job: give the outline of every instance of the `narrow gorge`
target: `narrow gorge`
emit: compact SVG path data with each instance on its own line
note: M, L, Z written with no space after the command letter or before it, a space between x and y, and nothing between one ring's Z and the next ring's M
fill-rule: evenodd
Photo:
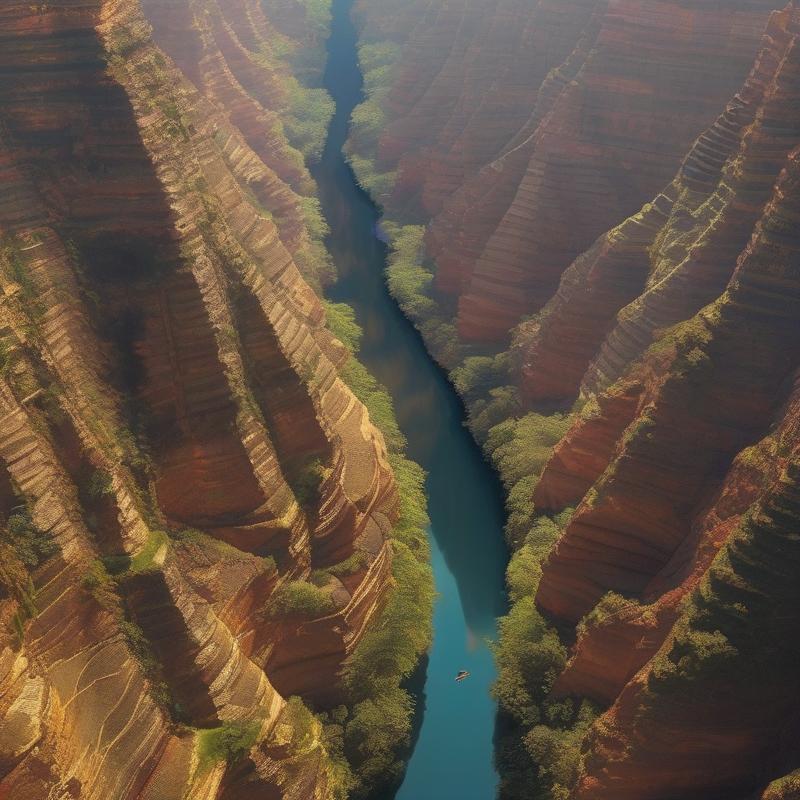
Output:
M2 0L0 15L0 800L800 800L800 242L800 5L794 0L61 0L36 4Z

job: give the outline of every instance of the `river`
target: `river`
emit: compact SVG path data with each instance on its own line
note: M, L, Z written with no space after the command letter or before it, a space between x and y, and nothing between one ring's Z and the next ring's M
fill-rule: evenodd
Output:
M358 186L343 154L352 109L362 100L362 77L357 63L356 34L350 15L352 0L333 0L333 19L324 84L337 105L321 162L314 170L325 215L332 231L328 242L340 279L328 293L330 300L351 304L365 333L360 358L391 393L400 427L408 440L408 455L426 469L433 571L438 595L434 615L434 639L424 675L417 675L417 738L397 800L493 800L499 781L493 764L496 705L489 694L496 670L488 642L496 635L496 618L505 611L504 570L508 558L503 538L504 511L500 483L464 426L465 409L445 375L427 353L418 334L388 293L384 279L387 250L376 234L380 211ZM460 669L469 670L470 678L458 684L453 678Z

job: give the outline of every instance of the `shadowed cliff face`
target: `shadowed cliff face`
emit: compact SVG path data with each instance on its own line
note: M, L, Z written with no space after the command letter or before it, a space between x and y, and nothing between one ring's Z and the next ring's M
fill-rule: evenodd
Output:
M501 796L528 798L542 781L560 798L635 800L796 797L798 789L796 643L800 621L796 610L797 378L800 361L799 254L800 12L795 4L733 3L725 7L688 2L602 2L514 5L414 4L416 18L361 3L362 63L374 69L371 101L354 121L353 165L384 205L398 255L390 283L469 402L473 427L509 489L509 538L517 549L507 573L513 609L501 624L497 693L511 733L500 745ZM499 75L521 61L536 86L521 109L506 109ZM383 112L386 130L370 140L369 113ZM410 221L430 223L408 246ZM512 348L498 357L484 355L509 340ZM480 115L497 100L490 124ZM494 87L478 100L474 86Z
M427 238L427 254L435 266L435 287L454 308L461 341L482 345L507 342L511 327L547 302L568 264L601 233L634 212L669 180L692 141L714 118L746 74L773 3L768 0L736 2L722 9L695 2L552 2L541 0L535 3L417 3L393 12L377 2L358 5L365 45L379 40L399 44L386 91L376 92L386 120L374 153L378 170L394 174L393 190L385 199L388 212L432 223Z
M673 181L636 214L605 234L564 273L557 292L539 314L516 331L514 352L522 402L529 408L555 402L568 405L580 395L569 428L544 467L530 497L538 514L576 507L544 563L535 598L539 609L562 624L577 625L577 640L552 687L551 698L585 697L607 710L587 729L569 777L561 782L575 798L646 798L791 796L793 778L779 779L796 766L796 689L791 666L798 624L792 587L797 435L796 380L800 350L798 306L797 149L800 144L798 44L800 17L792 6L772 15L750 75L719 118L697 139ZM543 734L532 731L526 741L541 757Z
M640 294L626 305L617 294L604 339L587 331L581 347L595 356L582 381L589 402L554 452L533 494L538 510L578 505L544 567L536 601L546 612L574 623L587 615L570 661L554 686L557 695L583 694L611 707L587 734L585 762L575 789L575 797L745 796L796 765L796 688L791 676L798 622L793 595L794 494L796 490L796 378L800 348L797 299L798 261L798 147L800 140L798 45L800 22L796 8L773 15L753 71L727 112L698 141L674 182L656 203L605 237L565 275L559 294L536 323L520 334L527 352L524 373L532 394L541 386L554 387L548 367L554 332L592 296L605 314L612 274L639 244L643 227L653 236L636 263L649 265ZM565 395L578 389L568 375L560 382ZM543 363L544 381L539 383L537 363Z
M324 136L324 112L300 130L293 99L313 91L300 81L319 73L321 32L299 5L276 8L273 21L256 1L153 3L101 0L93 3L5 4L0 14L0 220L2 283L0 346L0 515L3 521L0 610L0 792L4 796L101 798L330 797L341 789L315 719L285 698L297 694L324 707L342 700L342 666L384 605L390 581L391 551L387 538L398 516L396 490L383 438L337 372L351 356L325 327L325 312L313 288L330 274L314 187L295 143L313 156L314 136ZM303 64L285 55L308 48ZM346 562L341 580L326 570Z

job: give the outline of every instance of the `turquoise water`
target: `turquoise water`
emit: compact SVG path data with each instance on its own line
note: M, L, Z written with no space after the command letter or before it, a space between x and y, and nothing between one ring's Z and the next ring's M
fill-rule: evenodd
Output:
M496 707L488 692L496 673L487 641L495 638L496 618L506 610L503 577L508 556L502 539L504 517L500 485L463 425L464 410L451 385L426 352L418 335L388 294L383 277L387 249L377 236L379 211L357 185L342 153L352 109L362 99L362 79L357 65L356 34L350 18L351 0L333 0L333 23L324 84L338 105L321 164L315 170L324 212L332 231L329 244L340 278L328 294L332 300L351 303L365 332L361 358L393 396L399 424L409 442L408 454L427 470L431 549L438 599L435 609L433 646L428 660L415 677L418 735L404 781L395 795L400 800L485 800L495 798L498 778L492 761ZM461 668L471 673L469 679L457 684L453 678Z

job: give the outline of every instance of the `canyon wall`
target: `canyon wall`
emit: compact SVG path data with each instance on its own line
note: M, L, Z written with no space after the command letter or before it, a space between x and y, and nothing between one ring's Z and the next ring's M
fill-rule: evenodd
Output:
M746 75L773 3L768 0L738 0L723 9L696 2L578 0L538 3L508 2L494 8L478 2L415 3L392 12L385 3L357 3L357 18L362 23L370 101L381 110L382 130L360 129L358 112L352 149L371 158L374 170L392 177L381 198L391 218L428 223L426 259L434 273L435 295L456 322L459 339L482 348L507 344L510 328L543 305L557 287L561 273L604 231L633 213L665 185L696 136L710 124ZM369 68L382 51L389 64L369 82Z
M321 711L348 701L344 678L349 661L394 596L392 536L401 510L384 437L341 376L353 355L326 327L326 310L315 291L332 276L322 239L325 229L305 160L318 156L332 106L319 83L327 22L300 4L187 0L168 4L133 0L65 1L45 4L5 3L0 13L0 159L4 189L0 203L0 360L2 535L0 542L0 796L11 798L333 798L347 790L340 758L303 701Z
M497 466L508 489L511 613L501 621L496 692L503 713L498 749L502 796L630 800L797 797L798 748L796 579L800 240L800 8L766 3L637 2L548 3L525 4L416 3L413 16L357 3L368 97L355 117L351 151L355 172L384 205L387 231L395 237L389 285L451 374L470 409L472 428ZM531 78L526 92L513 95L517 65Z

